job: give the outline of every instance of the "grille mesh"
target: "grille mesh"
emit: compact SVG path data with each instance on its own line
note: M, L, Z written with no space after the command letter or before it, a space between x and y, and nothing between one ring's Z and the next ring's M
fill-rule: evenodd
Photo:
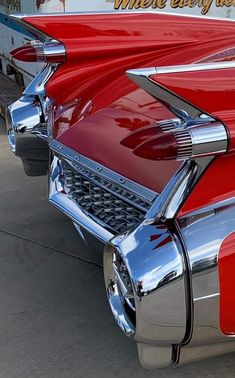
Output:
M122 233L132 228L142 221L151 204L134 194L110 180L104 178L88 168L76 165L76 170L69 165L66 161L62 161L64 181L64 188L67 194L77 203L79 207L86 211L90 215L96 218L97 221L105 227L111 228L116 233Z

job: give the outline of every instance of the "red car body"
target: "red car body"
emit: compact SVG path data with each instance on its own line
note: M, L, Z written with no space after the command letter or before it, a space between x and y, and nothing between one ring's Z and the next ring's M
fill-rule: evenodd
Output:
M235 326L233 273L235 269L234 235L235 229L235 180L233 176L235 140L235 74L234 21L159 14L85 14L29 16L11 20L24 27L44 50L36 54L36 59L44 57L47 62L45 70L25 91L23 100L8 109L8 127L10 143L19 155L32 164L46 159L29 158L19 153L21 140L18 135L19 128L28 135L35 134L49 143L52 165L50 173L50 201L68 215L78 227L82 226L106 243L104 263L106 288L113 313L121 329L137 341L140 359L143 365L149 368L182 363L235 350ZM128 195L144 193L142 197L135 197L135 205L141 207L147 206L144 217L126 206L132 201ZM27 108L34 108L37 123L17 113L26 102ZM124 199L125 206L108 208L116 199L110 196L113 191ZM79 198L78 193L84 192L84 177L92 181L89 191ZM108 192L95 192L94 182ZM49 126L46 134L40 131L41 124ZM104 195L102 206L93 199ZM124 227L117 223L119 218L126 222ZM117 227L116 232L110 232L110 226ZM35 101L40 104L40 111L36 110ZM23 49L17 57L24 59ZM143 206L140 198L147 200Z

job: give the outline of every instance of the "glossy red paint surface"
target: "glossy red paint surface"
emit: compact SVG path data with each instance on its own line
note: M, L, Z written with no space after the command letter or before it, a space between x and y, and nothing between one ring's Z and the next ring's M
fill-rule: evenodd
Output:
M232 233L224 240L220 248L218 264L219 270L220 292L220 326L223 333L227 335L235 335L235 294L234 285L235 259L235 233Z
M36 28L60 41L65 45L67 54L67 61L56 73L47 86L47 92L50 97L57 99L58 103L63 104L81 96L93 99L95 109L101 108L117 98L116 94L112 89L117 79L121 87L124 86L122 94L128 93L128 79L124 76L126 69L154 66L161 66L175 64L186 64L205 59L210 55L215 54L224 49L233 46L234 23L227 21L169 15L164 15L155 13L135 14L116 14L71 15L24 18L24 21L29 23ZM133 89L133 84L129 83L129 88Z
M181 163L175 161L161 162L149 161L133 154L133 148L125 147L125 143L126 138L139 130L143 130L144 127L149 128L154 125L157 119L161 120L173 116L170 112L146 93L139 89L129 93L125 98L121 98L98 112L92 113L92 104L87 104L84 118L77 124L76 120L81 110L79 103L73 103L62 114L58 111L56 115L55 124L55 130L57 140L84 155L131 179L156 191L161 192ZM73 122L74 126L70 127Z
M176 160L178 153L178 145L174 133L163 133L155 137L150 138L148 141L144 142L140 145L133 151L135 155L151 160Z
M150 127L154 121L173 117L171 113L162 105L140 90L135 90L136 86L124 76L127 69L193 63L199 61L215 61L223 59L229 60L234 59L234 23L229 21L168 15L141 13L143 14L81 15L52 16L25 18L24 20L45 33L62 42L66 46L67 59L47 84L47 93L55 102L55 120L54 137L75 150L144 185L159 192L162 190L179 166L178 162L152 162L133 154L133 150L122 143L131 133L139 128ZM217 158L205 175L207 188L198 185L190 200L184 206L182 213L188 212L196 206L200 207L204 204L226 196L233 191L231 180L216 181L216 169L221 167L222 158ZM212 89L219 91L210 81L210 96L212 105L214 100ZM198 86L197 97L203 96L205 88ZM234 158L228 158L225 162L230 169ZM222 117L221 108L213 109L218 113ZM226 111L226 121L229 122L229 111ZM194 77L191 77L191 87L194 87ZM233 112L230 112L230 121L232 124ZM211 195L209 187L214 182ZM230 171L225 166L223 171ZM215 169L211 169L215 163Z
M222 201L229 198L235 197L235 177L233 173L235 165L235 154L218 157L213 161L206 172L202 177L185 203L178 215L178 217L185 215L190 212L206 206L212 205L214 203Z
M220 70L216 70L168 74L151 76L151 79L157 82L203 111L213 116L225 124L230 135L230 149L235 149L235 109L234 105L235 101L235 88L234 84L235 78L235 68Z
M25 62L37 62L38 58L36 49L32 46L25 46L18 48L11 51L10 54L14 59Z

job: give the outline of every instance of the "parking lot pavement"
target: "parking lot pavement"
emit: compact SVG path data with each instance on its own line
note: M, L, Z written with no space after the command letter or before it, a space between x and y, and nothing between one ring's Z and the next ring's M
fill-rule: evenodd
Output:
M47 178L28 178L24 175L20 160L14 157L8 147L4 122L0 119L0 275L0 378L53 378L94 377L98 378L123 377L147 377L172 378L191 377L235 377L235 353L175 369L168 369L157 371L145 371L139 365L135 345L120 332L113 319L106 300L103 282L101 247L92 245L92 251L86 247L77 234L71 222L49 205L47 201Z

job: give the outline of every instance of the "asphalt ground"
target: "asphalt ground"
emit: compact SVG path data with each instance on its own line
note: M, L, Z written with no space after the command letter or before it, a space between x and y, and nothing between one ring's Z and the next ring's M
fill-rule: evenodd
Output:
M92 243L88 248L79 237L70 221L47 203L47 178L29 178L24 175L21 161L13 156L8 146L4 122L0 117L0 378L54 378L93 377L100 378L113 377L144 378L157 377L161 378L172 377L235 377L235 353L173 369L149 371L143 369L139 366L135 344L121 333L113 320L106 298L103 281L101 245Z

